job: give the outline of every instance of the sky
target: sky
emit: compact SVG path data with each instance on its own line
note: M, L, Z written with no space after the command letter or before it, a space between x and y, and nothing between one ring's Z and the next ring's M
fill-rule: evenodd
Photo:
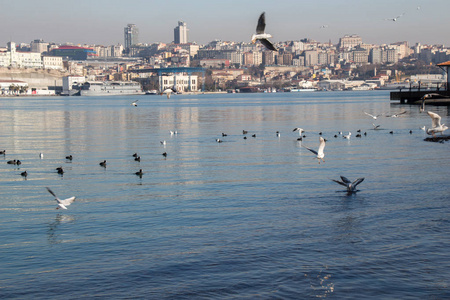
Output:
M403 41L408 41L412 46L416 43L450 45L450 0L281 0L187 0L183 1L177 0L156 1L150 0L81 0L73 1L51 0L0 0L0 47L6 47L6 42L29 43L36 39L42 39L46 42L98 45L109 45L124 44L123 29L129 23L136 24L139 30L139 42L149 44L157 42L168 43L173 42L173 30L180 20L186 22L189 30L189 41L204 44L217 39L225 41L248 42L255 31L257 20L262 11L266 13L266 32L272 34L272 42L280 42L308 38L321 42L330 42L336 44L343 35L354 34L359 35L366 44L386 44ZM396 22L384 19L396 17L403 14Z

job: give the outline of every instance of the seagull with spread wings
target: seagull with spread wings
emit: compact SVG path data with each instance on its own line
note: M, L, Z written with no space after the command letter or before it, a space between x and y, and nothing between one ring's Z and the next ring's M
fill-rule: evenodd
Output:
M440 132L441 132L442 135L444 131L448 129L448 127L444 125L446 124L441 124L441 116L436 113L429 111L428 110L427 114L431 117L432 121L432 127L427 129L427 134L432 135L436 138L435 133Z
M332 179L332 181L333 181L341 185L346 187L348 195L349 194L357 192L356 188L360 183L364 181L364 178L359 178L353 181L353 182L351 181L347 178L343 176L341 176L339 177L343 180L341 181Z
M265 13L263 12L260 16L258 22L256 30L256 34L252 34L252 43L255 43L257 39L258 40L268 49L273 51L277 51L277 50L273 44L273 43L267 39L273 37L269 34L265 32L265 25L266 27L265 18Z
M316 151L312 149L302 145L302 146L310 151L315 154L317 159L318 159L319 165L321 159L324 163L325 162L323 158L324 158L325 154L324 156L325 141L323 137L321 136L320 135L319 140L320 142L318 150Z
M67 205L68 207L74 201L76 197L75 196L65 199L59 199L55 194L50 188L46 187L49 193L55 197L55 201L58 203L58 207L56 209L62 208L63 209L67 209Z
M380 116L383 114L373 115L368 113L364 111L365 114L371 117L375 120Z

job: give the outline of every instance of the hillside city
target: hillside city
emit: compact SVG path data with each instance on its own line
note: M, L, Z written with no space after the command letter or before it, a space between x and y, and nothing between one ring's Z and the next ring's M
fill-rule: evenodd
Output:
M238 91L244 88L264 91L313 89L318 90L352 90L386 89L428 87L439 88L444 86L446 82L445 73L436 64L450 60L450 50L442 45L410 45L405 41L380 45L363 43L363 37L356 35L346 35L340 38L338 44L320 42L305 38L300 40L280 42L275 44L278 51L267 50L261 43L239 42L215 40L205 45L189 42L189 30L186 23L180 21L174 29L174 39L172 43L157 43L147 44L139 42L139 28L134 24L129 24L123 29L124 44L112 45L62 45L38 39L32 41L28 44L9 42L6 47L0 49L0 88L3 95L37 92L52 94L64 93L63 78L66 78L66 93L72 84L87 81L136 81L141 84L143 91L159 91L176 84L178 92L217 91ZM26 80L32 76L43 80ZM30 72L41 75L30 76Z

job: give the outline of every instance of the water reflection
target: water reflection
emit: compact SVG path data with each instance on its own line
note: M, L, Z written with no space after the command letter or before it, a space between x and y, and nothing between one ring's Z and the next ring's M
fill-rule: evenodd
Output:
M60 239L58 232L58 228L59 228L61 224L74 222L75 221L75 217L71 215L67 215L58 213L53 221L52 221L48 224L47 235L47 239L50 244L58 244L64 241Z

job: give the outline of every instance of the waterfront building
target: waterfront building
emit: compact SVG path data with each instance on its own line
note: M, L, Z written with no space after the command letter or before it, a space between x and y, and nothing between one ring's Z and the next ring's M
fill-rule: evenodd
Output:
M16 44L13 42L8 42L6 51L0 51L0 66L8 67L23 68L42 68L42 61L40 53L16 51Z
M166 89L174 87L178 92L183 92L192 91L194 92L198 90L198 76L194 75L172 74L174 75L164 75L160 76L160 90L163 91Z
M137 45L139 42L139 31L136 25L134 24L128 24L124 29L124 48L127 55L130 51L130 49L133 45Z
M188 43L188 34L189 28L188 30L186 22L180 21L179 20L178 25L175 29L174 27L174 43L177 44L183 44Z

